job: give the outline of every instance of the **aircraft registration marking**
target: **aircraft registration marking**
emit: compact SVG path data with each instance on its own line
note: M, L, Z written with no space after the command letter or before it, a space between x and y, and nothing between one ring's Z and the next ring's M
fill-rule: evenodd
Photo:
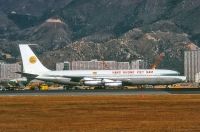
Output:
M115 70L117 71L112 71L112 74L117 74L115 75L124 74L152 74L155 72L152 70L125 70L121 71Z

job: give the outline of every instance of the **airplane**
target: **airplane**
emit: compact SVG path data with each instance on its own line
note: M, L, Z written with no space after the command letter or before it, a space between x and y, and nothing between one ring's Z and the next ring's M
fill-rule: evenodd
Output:
M69 70L55 71L47 69L40 61L38 58L31 49L29 45L34 45L32 44L19 44L20 51L22 59L23 65L23 72L18 73L28 78L51 82L58 83L66 85L73 85L94 86L98 86L117 87L133 85L170 85L178 83L183 82L186 80L186 76L180 76L180 73L176 71L171 70L157 69L148 69L126 70Z

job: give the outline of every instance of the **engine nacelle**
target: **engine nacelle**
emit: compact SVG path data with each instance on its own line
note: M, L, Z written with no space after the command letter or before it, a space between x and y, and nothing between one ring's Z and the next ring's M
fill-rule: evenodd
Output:
M108 79L101 79L87 78L83 78L83 80L82 80L84 85L89 86L103 86L114 87L118 87L122 86L122 81L116 81Z
M103 85L102 80L103 79L99 79L87 78L83 78L83 80L82 80L84 85L91 86L102 86Z
M102 81L104 84L104 86L114 87L118 87L122 86L122 81L116 81L107 79L103 79L103 81Z

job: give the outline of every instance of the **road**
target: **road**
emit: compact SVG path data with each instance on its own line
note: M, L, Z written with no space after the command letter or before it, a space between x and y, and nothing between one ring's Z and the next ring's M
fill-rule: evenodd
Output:
M58 90L40 91L33 91L29 90L19 91L2 91L0 92L0 96L87 96L104 95L159 95L176 94L200 94L200 89L134 89L130 90L65 90L67 91L62 90Z

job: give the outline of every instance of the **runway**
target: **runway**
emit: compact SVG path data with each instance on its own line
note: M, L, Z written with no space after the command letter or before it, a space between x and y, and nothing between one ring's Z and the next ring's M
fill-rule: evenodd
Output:
M182 94L200 94L200 89L196 89L198 88L194 89L141 89L123 90L58 90L40 91L23 90L17 91L2 91L0 92L0 96L85 96L108 95L167 95L171 94L175 95Z

